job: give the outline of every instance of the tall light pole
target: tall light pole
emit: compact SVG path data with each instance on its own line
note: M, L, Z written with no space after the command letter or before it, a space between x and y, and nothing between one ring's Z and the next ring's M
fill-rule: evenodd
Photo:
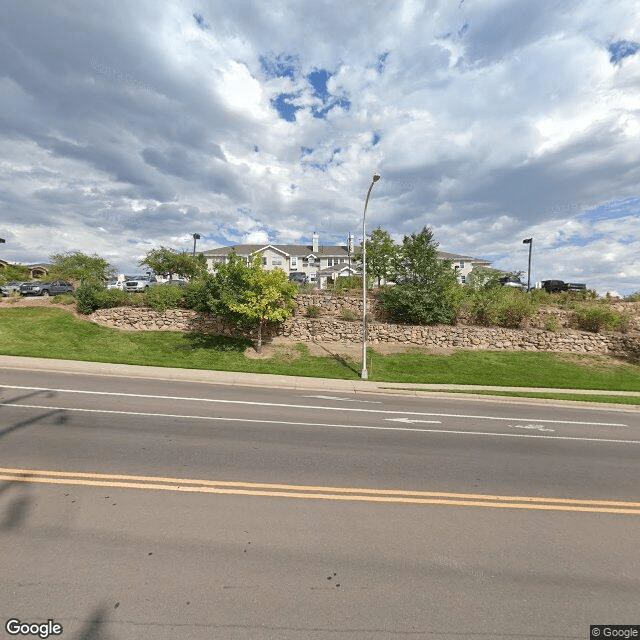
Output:
M529 246L529 251L528 270L527 291L530 291L530 283L531 265L531 261L532 243L533 237L526 239L523 240L523 244L528 244Z
M193 252L193 256L195 256L196 250L196 241L201 238L200 234L196 233L193 234L194 243Z
M363 329L362 327L363 339L362 366L361 379L368 380L367 359L367 350L366 339L367 335L366 328L366 313L367 309L366 304L366 221L366 214L369 197L374 184L380 179L380 175L374 174L366 197L363 216L363 236L362 259L363 293Z

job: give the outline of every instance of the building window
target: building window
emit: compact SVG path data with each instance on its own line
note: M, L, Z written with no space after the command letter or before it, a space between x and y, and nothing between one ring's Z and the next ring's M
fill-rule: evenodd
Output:
M263 266L267 266L268 264L268 258L265 256L263 256L262 261Z
M327 262L327 266L330 267L346 262L347 261L343 258L328 258Z
M282 265L282 258L273 256L271 260L271 264L274 266Z
M290 261L290 265L291 269L295 269L294 270L298 268L298 258L296 257L291 257Z
M465 262L464 261L460 261L459 264L459 266L462 270L465 266Z
M461 284L465 284L466 282L466 276L461 274L460 279Z
M308 259L308 264L310 265L314 265L315 263L315 257L313 256L309 256Z

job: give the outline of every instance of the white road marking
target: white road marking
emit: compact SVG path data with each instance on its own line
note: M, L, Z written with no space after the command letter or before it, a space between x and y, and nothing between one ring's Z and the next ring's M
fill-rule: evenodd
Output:
M301 396L307 398L314 398L321 399L336 400L346 402L373 403L374 404L382 404L382 402L380 401L363 400L350 398L338 397L322 395L310 395L306 396Z
M8 385L0 385L0 389L10 389L93 395L179 401L204 402L222 404L230 404L252 406L289 408L314 410L370 413L392 415L421 416L428 417L506 421L540 422L544 423L578 425L626 427L626 424L617 423L574 421L551 419L492 416L457 414L435 413L412 411L392 411L377 409L346 407L334 407L279 403L257 402L253 401L187 397L143 394L65 389L56 389Z
M516 428L532 430L536 430L544 432L553 432L556 430L545 427L542 425L507 425L513 428Z
M411 419L402 417L404 418L386 418L385 420L389 421L398 422L409 424L418 423L436 423L440 425L441 421L435 420L427 420Z
M309 423L226 417L199 416L125 411L59 407L35 405L26 405L6 403L2 403L2 406L31 409L37 409L120 415L196 420L201 420L235 422L297 426L324 427L348 429L418 432L470 436L480 436L560 440L607 443L640 444L640 441L632 440L576 437L568 436L555 436L524 434L467 431L440 429L428 429L413 427L395 427L360 425L349 425L318 423Z

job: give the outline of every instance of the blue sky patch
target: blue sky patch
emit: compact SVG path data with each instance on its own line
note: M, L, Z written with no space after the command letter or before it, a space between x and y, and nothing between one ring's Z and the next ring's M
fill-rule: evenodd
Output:
M381 139L380 133L374 132L372 138L372 145L375 146L378 144Z
M295 94L281 94L271 101L282 119L292 122L296 120L296 112L303 108L292 104L291 100L295 99Z
M322 107L312 106L312 115L316 118L324 118L332 108L339 107L347 111L351 108L351 102L344 96L339 97L335 97L331 95L328 89L328 82L333 74L323 69L312 72L306 76L312 86L314 96L321 100L323 105Z
M640 50L640 44L632 41L620 40L609 45L608 50L611 55L610 60L611 64L618 64L625 58L634 54Z

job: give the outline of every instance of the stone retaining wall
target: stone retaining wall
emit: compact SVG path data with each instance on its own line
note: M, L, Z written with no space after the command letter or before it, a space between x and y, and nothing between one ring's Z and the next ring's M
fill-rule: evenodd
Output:
M636 334L599 334L568 329L552 332L537 328L513 329L456 325L418 326L376 322L370 322L368 326L368 340L370 344L392 343L436 349L448 349L453 348L483 350L544 351L612 355L636 361L640 358L640 337ZM127 330L165 330L236 336L255 337L255 332L239 329L220 318L191 310L170 310L162 312L136 307L119 307L95 311L90 318L100 325ZM362 341L362 322L343 320L336 316L311 318L296 314L281 325L270 325L264 330L263 339L267 341L274 336L281 335L299 342L330 342L357 343Z

